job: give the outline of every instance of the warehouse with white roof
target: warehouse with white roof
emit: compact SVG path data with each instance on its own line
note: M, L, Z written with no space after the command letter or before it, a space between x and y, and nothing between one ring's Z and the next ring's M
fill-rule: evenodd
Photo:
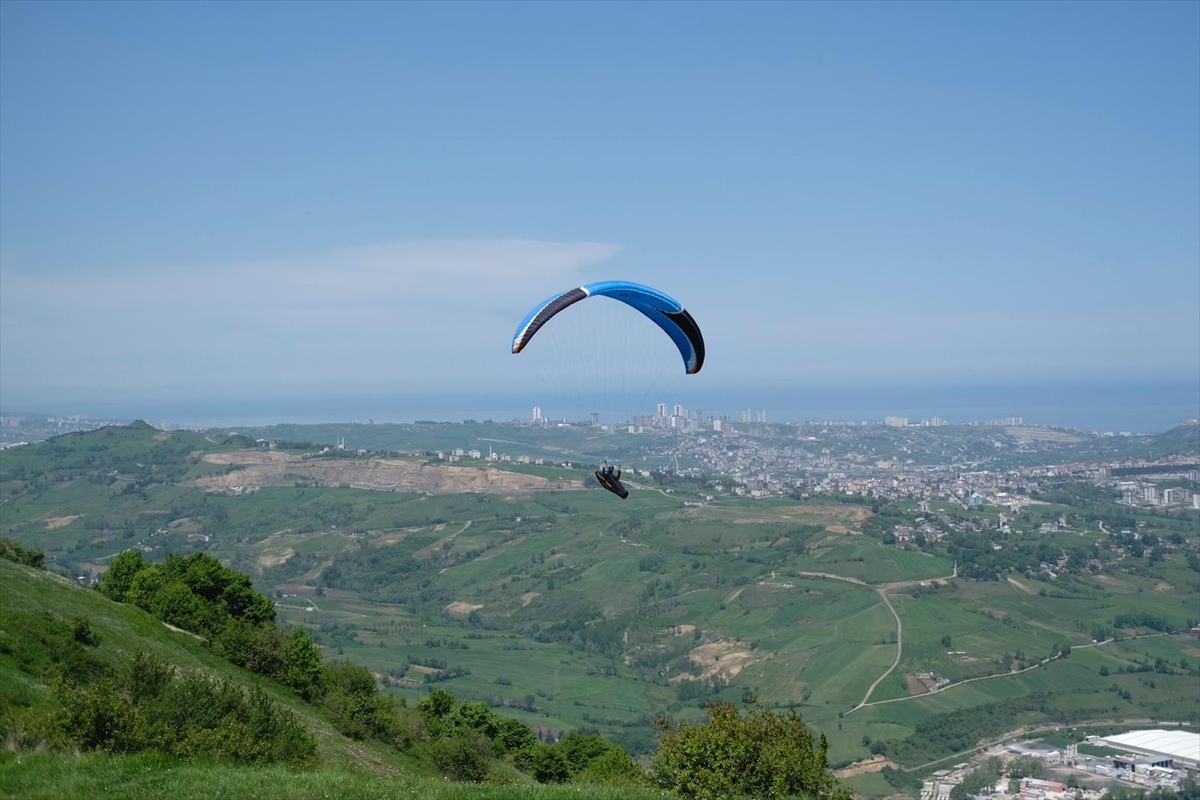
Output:
M1200 768L1200 734L1183 730L1166 730L1157 729L1130 732L1106 737L1089 737L1089 741L1145 757L1156 764L1169 759L1175 767L1190 769L1194 770Z

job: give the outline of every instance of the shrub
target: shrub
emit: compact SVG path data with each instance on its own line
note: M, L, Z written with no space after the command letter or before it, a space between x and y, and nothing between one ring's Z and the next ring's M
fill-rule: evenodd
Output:
M834 800L850 800L852 795L827 770L828 745L823 734L817 743L794 708L780 713L759 706L752 696L744 713L731 703L719 702L707 706L708 721L696 724L682 723L673 728L660 720L659 752L653 763L654 780L660 787L672 790L687 798L709 798L740 795L765 796L797 795Z
M27 549L11 539L0 537L0 558L4 558L14 562L38 569L44 569L44 554L38 551Z
M529 772L539 783L565 783L571 778L567 760L561 748L545 744L538 744L533 752L532 764Z
M460 735L441 739L433 743L432 754L434 762L444 775L454 781L479 783L487 777L491 744L485 737L479 736Z
M610 785L639 787L647 784L647 778L645 772L623 749L610 745L607 750L592 760L577 777L581 782Z

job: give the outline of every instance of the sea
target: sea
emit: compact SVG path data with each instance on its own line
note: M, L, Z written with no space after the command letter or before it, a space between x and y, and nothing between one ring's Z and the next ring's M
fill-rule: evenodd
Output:
M600 421L619 422L635 414L654 415L658 401L668 404L668 414L679 404L690 412L739 422L748 411L750 420L777 423L822 421L876 424L888 417L905 417L913 424L938 417L950 424L972 424L1019 417L1024 424L1109 432L1154 433L1166 431L1200 414L1200 384L1189 382L1172 384L1013 386L916 386L755 388L695 391L683 388L664 398L644 397L644 406L624 409ZM79 415L108 420L141 419L160 426L231 429L279 424L357 423L362 424L398 423L425 420L452 422L468 420L505 422L531 419L535 405L549 421L590 420L590 402L568 394L556 395L540 388L527 391L369 394L328 392L303 396L196 398L156 398L88 401L82 398L26 403L19 409L0 409L2 413L37 412L61 416Z

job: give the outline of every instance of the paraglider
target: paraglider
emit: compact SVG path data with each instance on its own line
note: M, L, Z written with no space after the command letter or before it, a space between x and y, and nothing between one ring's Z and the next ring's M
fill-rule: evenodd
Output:
M666 294L650 287L627 281L606 281L589 284L554 295L533 309L518 326L512 341L512 354L520 353L533 337L550 319L570 306L589 297L608 297L624 303L638 310L668 334L679 350L687 374L697 374L703 366L705 351L703 338L696 322L678 301Z
M605 461L600 470L595 472L597 479L604 488L625 500L628 496L628 492L624 487L620 481L621 473L620 469L615 469Z
M553 295L530 311L517 327L512 340L511 352L518 355L552 318L578 302L591 297L607 297L618 301L638 311L666 333L679 351L687 375L693 375L699 372L704 364L705 344L699 327L688 311L674 298L654 288L627 281L604 281L588 284ZM606 463L594 474L604 488L624 499L628 497L628 492L620 481L620 470L615 470Z

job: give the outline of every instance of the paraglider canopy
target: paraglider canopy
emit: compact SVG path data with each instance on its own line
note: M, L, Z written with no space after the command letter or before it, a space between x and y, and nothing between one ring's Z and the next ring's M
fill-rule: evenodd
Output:
M622 302L639 311L670 336L680 352L687 374L697 374L703 366L705 350L703 338L696 322L677 300L656 289L629 281L605 281L589 284L554 295L534 308L519 324L512 340L512 354L520 353L542 326L561 311L586 298L599 296L608 297Z

